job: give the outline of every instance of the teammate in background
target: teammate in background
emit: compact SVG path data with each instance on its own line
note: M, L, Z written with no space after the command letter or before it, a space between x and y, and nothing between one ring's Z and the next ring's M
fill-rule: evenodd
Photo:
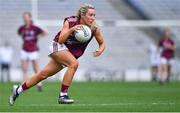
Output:
M37 73L39 69L38 64L37 62L39 53L39 49L37 45L38 38L41 34L41 36L45 36L47 33L47 31L43 30L37 26L34 25L32 19L31 13L29 12L25 12L23 15L24 25L21 26L18 30L18 34L22 37L23 41L23 43L21 53L21 61L23 76L23 81L27 80L27 74L28 62L31 61L32 63L34 72ZM40 84L37 84L38 91L41 91L42 89L42 83L38 83Z
M59 92L59 96L58 100L59 104L69 104L74 102L74 100L68 97L68 89L70 86L72 82L73 77L77 69L79 64L77 60L80 56L82 56L87 46L91 40L94 36L96 40L99 45L99 48L93 53L94 57L97 57L101 55L105 48L105 44L103 38L103 37L98 26L96 25L95 20L95 15L96 15L94 6L90 5L83 5L78 11L77 16L71 16L64 19L64 23L62 28L60 32L56 35L50 47L50 53L49 55L51 58L49 62L42 70L37 73L34 74L31 78L27 80L21 85L16 88L14 86L12 96L10 96L10 105L13 105L16 99L19 95L21 93L29 88L33 87L35 85L41 81L51 76L52 76L61 70L65 67L67 67L67 69L63 78L61 86L61 91ZM81 43L76 40L74 34L75 31L79 29L82 25L86 25L90 27L92 32L91 38L86 42L85 43Z
M159 41L159 47L162 52L161 53L161 62L160 60L161 64L160 66L161 68L161 73L160 71L161 77L160 84L163 84L165 81L168 82L170 81L171 73L171 69L173 64L174 52L176 48L175 42L170 38L170 34L171 35L169 30L167 30L169 29L165 30L163 38ZM167 75L168 75L166 79L165 76L166 72L167 70Z
M8 44L10 43L6 41L2 47L0 49L0 56L1 70L1 81L4 82L4 78L6 77L8 82L10 81L10 71L12 60L13 50L10 44Z
M158 70L160 61L160 52L158 51L158 47L154 44L152 43L149 48L148 51L150 59L150 63L151 73L152 81L157 81L158 74Z

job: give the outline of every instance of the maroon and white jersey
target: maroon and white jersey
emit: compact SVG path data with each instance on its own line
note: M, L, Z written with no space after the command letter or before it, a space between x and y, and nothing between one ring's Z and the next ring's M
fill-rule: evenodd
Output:
M39 50L37 44L38 38L37 38L39 34L40 34L44 31L42 29L36 26L31 24L29 27L24 26L26 25L21 26L18 30L18 34L22 36L23 42L22 50L23 49L25 51L30 52L37 51Z
M87 42L83 43L80 42L75 38L74 33L70 34L70 35L64 44L66 45L66 46L69 50L75 57L75 58L79 58L84 52L87 46L93 37L95 33L96 29L95 27L93 30L91 29L92 32L91 37ZM73 26L81 24L80 23L80 19L78 17L74 16L70 16L70 17L65 18L64 22L67 20L69 23L69 28L73 27ZM57 42L58 42L59 36L61 32L60 32L55 36L54 41Z
M168 49L165 47L168 45L175 45L174 41L171 39L161 39L159 42L159 47L163 48L162 49L161 57L163 57L167 59L175 58L174 57L174 50Z

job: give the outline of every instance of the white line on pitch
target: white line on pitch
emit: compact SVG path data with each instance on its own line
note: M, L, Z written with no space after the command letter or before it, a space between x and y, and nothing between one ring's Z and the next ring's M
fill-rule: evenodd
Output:
M119 106L134 105L138 105L136 106L141 105L175 105L175 103L157 103L153 102L155 103L122 103L108 104L106 103L102 104L104 103L100 104L35 104L21 105L16 105L19 106L32 106L33 107L38 106L42 107L51 106L69 106L67 105L72 106ZM0 105L1 106L10 106L8 105ZM14 106L16 106L15 104Z

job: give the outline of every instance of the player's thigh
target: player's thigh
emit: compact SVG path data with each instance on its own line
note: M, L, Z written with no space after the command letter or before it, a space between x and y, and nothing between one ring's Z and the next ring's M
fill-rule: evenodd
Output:
M22 50L21 49L20 55L21 53L21 60L28 60L28 53L26 51Z
M174 64L174 59L169 59L167 64L173 66Z
M62 69L63 69L62 65L58 63L52 59L51 58L49 62L40 72L40 73L48 77L53 75L60 71Z
M78 62L76 58L71 54L69 50L63 50L61 51L55 52L50 55L54 60L61 64L65 64L67 66L74 65L78 65Z

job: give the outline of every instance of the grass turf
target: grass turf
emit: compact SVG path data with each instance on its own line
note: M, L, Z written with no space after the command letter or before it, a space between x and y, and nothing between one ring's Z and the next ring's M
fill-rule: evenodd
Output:
M57 112L61 111L66 112L119 112L152 112L150 111L159 112L169 112L180 111L180 82L173 82L169 84L165 84L162 86L157 83L153 82L74 82L71 87L69 91L70 96L75 100L75 103L70 105L61 105L57 102L59 90L60 82L44 82L43 92L37 92L36 86L27 91L23 93L17 100L14 106L9 106L8 100L13 83L0 83L0 112L31 112L35 111L38 112Z

